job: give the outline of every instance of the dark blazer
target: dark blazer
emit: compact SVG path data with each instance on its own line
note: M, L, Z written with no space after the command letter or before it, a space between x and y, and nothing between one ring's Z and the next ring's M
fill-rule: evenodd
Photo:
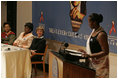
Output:
M39 38L35 37L33 40L31 45L29 49L32 50L37 50L34 52L39 53L44 53L46 45L46 40L43 38ZM38 61L42 60L42 56L40 55L34 55L31 59L31 61Z
M46 40L43 38L36 38L36 36L33 40L31 45L29 49L32 50L37 50L36 53L44 53L46 45Z

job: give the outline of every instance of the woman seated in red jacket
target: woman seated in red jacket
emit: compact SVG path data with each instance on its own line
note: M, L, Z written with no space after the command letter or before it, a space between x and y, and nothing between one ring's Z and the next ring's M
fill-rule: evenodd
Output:
M11 26L9 22L6 22L3 24L4 32L1 33L1 43L12 45L16 37L15 38L15 33L11 31Z

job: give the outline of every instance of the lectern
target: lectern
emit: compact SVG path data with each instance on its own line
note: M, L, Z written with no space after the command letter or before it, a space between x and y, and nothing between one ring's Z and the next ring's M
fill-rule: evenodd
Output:
M87 66L84 65L84 64L72 61L65 59L62 55L57 52L52 51L50 52L49 53L49 78L94 78L95 76L95 70L92 69Z

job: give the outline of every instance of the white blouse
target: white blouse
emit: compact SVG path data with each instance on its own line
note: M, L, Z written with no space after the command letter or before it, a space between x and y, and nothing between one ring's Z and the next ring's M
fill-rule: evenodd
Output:
M87 54L91 54L90 45L89 46L90 39L92 35L95 30L96 29L93 29L86 43L86 48Z
M17 43L18 47L29 48L32 42L33 38L33 34L31 33L28 34L24 36L23 37L24 33L23 31L15 41L14 43Z

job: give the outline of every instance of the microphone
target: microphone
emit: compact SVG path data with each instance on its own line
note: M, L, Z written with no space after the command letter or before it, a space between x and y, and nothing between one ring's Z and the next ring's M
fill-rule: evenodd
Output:
M59 52L60 54L64 54L65 53L65 49L70 45L68 43L62 42L60 47Z
M76 36L78 36L78 33L76 33Z
M66 48L70 45L68 43L64 43L64 45Z

